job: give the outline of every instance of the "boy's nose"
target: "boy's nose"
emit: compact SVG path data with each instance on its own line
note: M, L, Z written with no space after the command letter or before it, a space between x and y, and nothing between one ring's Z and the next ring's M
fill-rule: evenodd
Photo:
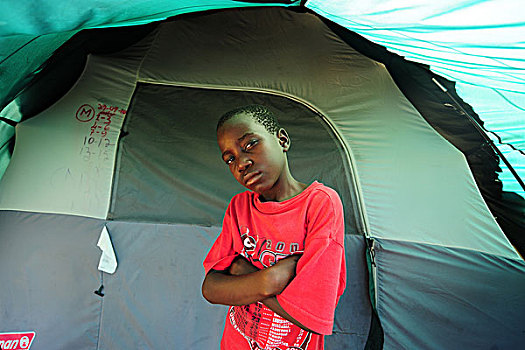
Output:
M241 172L247 169L247 168L251 166L252 162L248 157L241 157L239 160L238 170Z

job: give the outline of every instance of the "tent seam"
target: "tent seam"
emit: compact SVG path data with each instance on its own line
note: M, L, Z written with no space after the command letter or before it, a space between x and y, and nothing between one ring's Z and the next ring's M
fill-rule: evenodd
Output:
M104 300L102 295L101 298L100 296L101 302L99 316L98 328L97 337L97 342L96 349L99 350L100 348L100 337L102 321L103 307L103 302ZM101 275L100 280L101 286L103 286L103 273L101 270L100 275Z
M402 242L418 244L435 247L438 247L454 249L460 249L471 252L475 252L487 254L498 257L515 260L521 261L525 261L514 249L514 253L516 254L516 257L511 257L491 252L483 250L475 249L471 249L471 248L453 245L449 245L427 242L423 242L410 240L398 239L392 239L383 237L375 236L370 237L375 240L380 240L392 242ZM510 247L514 248L513 246Z
M149 55L152 49L153 45L157 40L160 33L160 29L157 28L155 31L156 32L154 37L150 42L149 48L148 49L144 54L139 64L135 74L135 84L136 86L139 81L140 83L140 74L143 66L146 59ZM132 98L131 97L129 102L130 104L132 99ZM129 103L128 105L129 108Z

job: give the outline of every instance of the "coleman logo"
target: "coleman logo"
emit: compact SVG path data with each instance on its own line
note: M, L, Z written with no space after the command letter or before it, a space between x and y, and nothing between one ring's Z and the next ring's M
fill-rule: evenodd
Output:
M24 332L20 333L0 333L0 350L26 350L30 349L32 343L35 336L35 332Z

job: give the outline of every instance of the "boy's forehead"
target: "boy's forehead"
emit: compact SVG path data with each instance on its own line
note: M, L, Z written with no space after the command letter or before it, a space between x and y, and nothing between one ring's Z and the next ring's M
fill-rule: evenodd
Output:
M240 112L229 119L225 122L223 126L228 124L231 125L239 125L237 124L246 125L259 124L254 119L252 114L244 112Z
M217 131L217 140L219 147L222 151L230 147L241 142L250 136L257 135L264 138L273 136L267 131L265 127L254 120L250 117L242 118L237 118L235 117L225 122Z
M228 134L232 133L252 132L256 133L267 132L266 128L255 120L253 119L251 115L245 113L241 113L228 120L220 127L218 131L218 135L227 133Z

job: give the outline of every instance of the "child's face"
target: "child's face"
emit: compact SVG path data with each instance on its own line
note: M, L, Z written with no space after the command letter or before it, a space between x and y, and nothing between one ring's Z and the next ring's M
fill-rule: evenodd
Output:
M289 140L283 128L277 133L278 137L269 133L262 125L253 120L250 116L239 114L223 124L217 132L217 138L222 157L237 181L245 187L266 197L265 193L274 192L283 179L287 165L285 153L288 148Z

